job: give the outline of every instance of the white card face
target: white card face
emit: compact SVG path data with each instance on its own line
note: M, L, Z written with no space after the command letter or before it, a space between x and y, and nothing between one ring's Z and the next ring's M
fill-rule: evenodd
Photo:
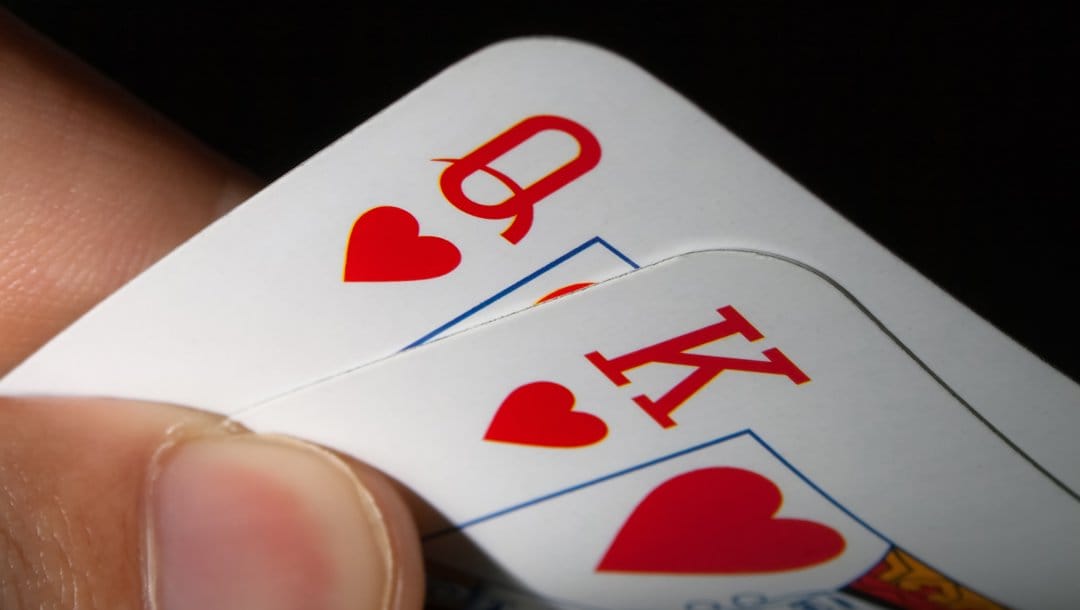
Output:
M432 562L454 564L471 573L491 571L482 550L491 549L505 572L518 576L518 586L559 603L616 609L682 609L692 605L722 607L766 606L831 595L856 580L887 553L891 545L808 484L748 433L728 439L473 525L461 532L431 537L424 546Z
M460 62L318 154L197 236L102 304L0 382L0 392L108 395L167 401L230 414L439 336L533 304L547 288L591 282L689 251L715 248L756 250L793 258L821 271L848 289L986 418L1075 489L1080 487L1080 446L1071 439L1080 422L1080 388L1023 350L890 255L685 100L629 62L595 48L563 40L535 39L498 44Z
M1080 597L1073 567L1080 564L1080 502L988 427L840 290L803 266L760 254L714 251L678 257L369 366L241 413L237 419L258 431L290 433L353 454L401 480L443 518L421 523L434 559L470 573L479 565L465 554L450 557L463 539L477 546L495 569L478 575L508 584L519 583L544 598L608 607L684 607L688 591L728 603L739 594L763 595L767 601L833 591L899 552L951 587L1020 608ZM600 574L596 568L615 533L646 494L674 476L704 468L733 468L752 472L749 496L773 494L775 507L764 500L750 512L760 518L803 519L837 532L845 542L842 551L811 565L752 574ZM659 583L654 586L620 584L624 576ZM721 504L726 500L702 490L702 503ZM674 523L700 518L673 510ZM741 485L697 482L688 485L719 488Z

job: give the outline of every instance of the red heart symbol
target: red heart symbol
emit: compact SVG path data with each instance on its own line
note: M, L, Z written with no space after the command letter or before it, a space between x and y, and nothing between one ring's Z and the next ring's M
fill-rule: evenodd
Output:
M381 206L366 211L354 222L347 245L344 272L344 282L377 282L423 280L445 275L457 267L461 259L460 251L453 243L440 237L419 235L419 224L412 214L400 208L389 206Z
M598 571L698 574L756 574L801 569L825 562L841 554L846 545L842 536L830 527L813 521L774 517L783 500L780 490L772 481L754 472L730 467L715 467L696 470L671 478L649 493L628 518L597 567Z
M495 414L483 440L538 446L567 448L586 446L600 441L607 435L608 429L604 421L595 415L574 411L575 398L572 392L563 386L552 382L542 381L522 385L506 397Z

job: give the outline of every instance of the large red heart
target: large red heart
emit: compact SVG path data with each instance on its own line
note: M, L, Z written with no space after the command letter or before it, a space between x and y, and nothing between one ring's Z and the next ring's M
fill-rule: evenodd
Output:
M600 441L607 435L608 427L598 416L573 410L575 398L572 392L563 386L552 382L542 381L525 384L517 388L506 397L495 414L483 440L538 446L567 448L586 446Z
M379 282L421 280L442 276L456 268L461 260L461 253L454 244L440 237L419 235L419 226L415 217L405 209L389 206L381 206L367 211L355 221L350 234L346 250L344 273L344 282Z
M633 511L597 567L598 571L698 574L755 574L795 570L823 563L841 554L845 547L844 537L830 527L813 521L774 517L783 500L780 490L772 481L754 472L733 467L715 467L696 470L671 478L652 491Z

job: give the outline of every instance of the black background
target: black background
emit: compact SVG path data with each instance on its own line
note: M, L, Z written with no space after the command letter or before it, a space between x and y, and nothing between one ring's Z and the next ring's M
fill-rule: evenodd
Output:
M0 0L1 4L196 135L269 180L281 174L454 61L491 42L518 35L555 34L590 40L630 58L681 92L820 197L964 303L1072 377L1079 379L1077 300L1071 293L1080 268L1078 224L1073 211L1080 195L1076 83L1080 64L1076 14L1016 5L969 8L885 4L856 8L800 7L771 4L546 2L525 8L454 2L381 5L305 2L287 6L162 4L137 9L87 2Z

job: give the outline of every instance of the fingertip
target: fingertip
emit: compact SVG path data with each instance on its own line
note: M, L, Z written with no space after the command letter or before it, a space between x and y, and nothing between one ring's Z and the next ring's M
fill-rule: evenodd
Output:
M380 509L387 532L392 561L392 572L391 585L393 593L389 607L395 610L415 610L423 607L425 583L421 542L415 515L399 490L399 484L377 469L346 456L335 454L346 466Z
M419 543L404 506L383 477L369 468L348 464L332 453L296 440L244 434L188 440L164 451L149 487L147 549L150 598L159 610L258 608L264 610L374 608L419 608L422 601L422 574L419 567Z

